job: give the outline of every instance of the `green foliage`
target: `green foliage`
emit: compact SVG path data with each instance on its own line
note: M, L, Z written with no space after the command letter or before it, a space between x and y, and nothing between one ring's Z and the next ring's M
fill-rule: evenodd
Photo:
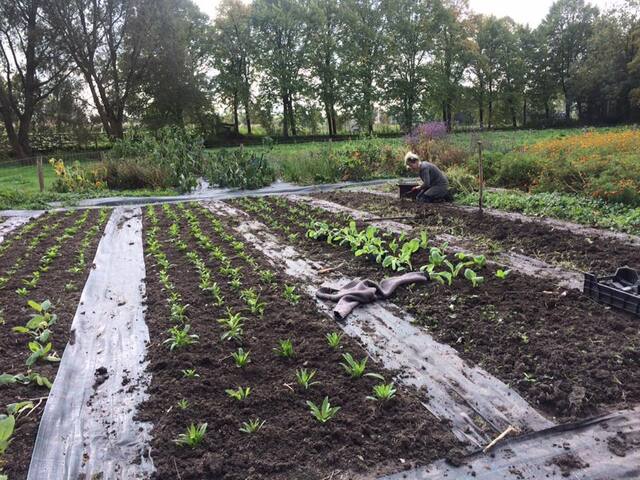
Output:
M240 347L237 351L232 353L231 355L233 359L236 366L240 368L244 368L250 361L250 351L245 351Z
M394 398L395 398L397 391L393 383L385 384L387 383L381 383L373 387L373 396L368 396L367 399L384 402L386 402Z
M165 344L169 344L170 352L177 348L182 348L193 344L198 343L199 336L195 334L189 334L191 326L192 325L186 324L181 327L177 326L171 327L168 331L170 337L163 342Z
M189 408L190 405L188 400L183 398L184 399L180 399L177 403L178 408L182 409L180 410L185 410Z
M300 369L296 370L296 382L306 390L312 386L321 383L313 380L317 372L314 370L308 371L305 367Z
M485 206L510 211L520 212L527 215L551 217L583 224L613 229L633 234L640 235L640 207L633 208L620 204L608 203L602 200L588 198L584 196L556 193L543 193L529 194L516 191L486 192L484 198ZM457 202L467 205L477 205L479 200L476 193L455 198Z
M464 273L465 278L471 282L473 286L474 287L478 287L484 281L484 277L480 276L477 275L475 271L468 268L467 268Z
M200 376L196 371L195 369L184 369L186 370L182 370L183 377L185 378L194 379L200 377Z
M225 392L227 395L239 401L245 400L250 395L251 389L250 387L238 387L234 390L235 389L226 389Z
M274 351L280 356L284 358L292 358L294 355L294 350L292 341L289 339L279 340L278 347L274 348Z
M340 346L343 335L342 333L335 332L331 332L326 334L327 343L328 343L330 347L334 349L338 349Z
M296 292L296 288L295 286L285 285L284 288L283 297L293 305L295 305L299 303L301 296L298 294L294 292Z
M15 417L12 415L0 415L0 458L4 455L10 444L12 440L12 436L14 431L15 425Z
M259 431L263 427L266 422L265 420L260 421L259 417L254 419L251 419L247 422L243 422L242 426L239 430L243 433L251 434Z
M231 150L221 150L211 154L207 166L206 176L209 181L222 187L232 187L244 189L257 189L271 184L275 179L275 173L268 160L266 152L259 152L242 148Z
M500 279L503 280L505 280L507 276L511 273L511 270L507 269L508 270L499 269L495 272L495 276Z
M188 446L194 448L201 444L204 439L207 429L207 423L198 424L197 426L192 423L191 425L187 427L186 433L181 433L174 441L177 445L182 446Z
M337 406L332 407L329 401L329 397L325 397L320 407L319 407L314 403L310 401L306 402L310 410L310 412L315 419L321 423L325 423L332 419L337 414L341 407Z

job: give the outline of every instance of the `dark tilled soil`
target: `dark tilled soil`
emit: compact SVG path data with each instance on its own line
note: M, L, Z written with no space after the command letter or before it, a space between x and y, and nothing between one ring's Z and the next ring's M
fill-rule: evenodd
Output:
M640 401L640 325L636 317L607 308L584 297L578 291L556 288L544 281L514 272L504 281L498 280L488 268L484 270L486 282L476 289L464 279L456 279L452 286L441 286L435 283L401 290L392 301L411 313L437 339L454 347L463 357L477 364L517 390L531 403L546 413L561 420L569 420L635 404ZM294 246L311 258L338 267L340 272L351 277L369 277L377 280L392 274L367 259L354 257L347 247L332 246L323 242L305 238L305 230L290 221L288 211L269 199L273 212L258 217L268 223L275 220L299 234ZM308 208L303 221L313 218L345 223L344 217ZM281 229L272 228L286 242L292 241ZM416 261L417 266L428 262L422 252Z
M402 222L420 227L427 226L432 230L464 237L475 236L496 242L505 250L511 250L551 262L563 264L585 271L592 271L600 275L614 273L617 267L626 265L640 269L640 248L607 238L593 237L589 238L566 230L551 227L540 222L524 222L517 220L502 219L488 215L482 215L445 204L419 204L411 200L391 198L373 194L357 192L332 192L316 195L320 198L338 203L352 208L364 210L383 216L414 215L420 219Z
M267 304L263 319L252 315L219 273L217 265L190 237L186 223L182 223L182 238L206 260L223 290L226 304L224 308L211 305L198 288L198 276L184 255L168 242L167 232L171 221L156 207L160 220L160 238L171 263L170 276L184 302L189 304L188 315L194 333L199 334L199 344L170 353L164 342L171 323L167 306L167 293L161 290L154 258L147 255L147 323L150 329L149 370L153 375L149 401L144 403L140 417L154 423L152 450L158 478L287 479L355 478L360 474L372 475L380 471L396 470L455 455L459 446L446 425L440 424L422 407L415 392L400 388L396 399L384 407L366 399L377 380L369 378L350 380L339 364L342 352L352 352L357 359L366 356L361 347L345 337L340 351L332 351L325 342L325 334L338 328L317 313L315 303L302 293L299 304L292 306L282 296L283 284L294 281L277 271L275 286L271 287L259 283L251 267L235 255L232 249L218 238L205 218L199 213L202 228L243 270L243 288L254 287ZM243 347L251 352L251 363L244 369L236 368L230 356L238 344L220 341L221 328L215 320L223 316L226 307L247 317ZM172 441L191 423L207 422L208 428L204 443L195 449L175 445ZM321 402L325 396L342 408L334 419L323 426L312 418L304 401ZM295 370L301 367L317 370L318 384L305 391L295 383ZM279 339L292 339L296 354L294 359L280 359L273 350ZM241 423L257 417L267 422L257 434L249 435L239 431ZM251 395L243 403L228 397L223 390L250 385ZM183 378L182 369L195 368L200 378ZM262 256L247 246L247 250L265 268L269 268ZM391 379L391 372L383 371L370 360L369 368ZM185 411L177 407L177 401L184 398L191 404ZM145 215L145 231L150 227L149 218Z
M60 225L34 249L23 266L0 292L0 308L3 312L4 324L0 325L0 351L2 355L0 373L27 373L25 362L30 353L27 347L28 336L10 332L12 327L26 324L32 312L26 305L27 300L43 301L49 299L53 304L53 311L58 317L57 323L51 328L53 350L61 356L68 339L69 329L75 313L83 286L90 269L101 234L98 234L86 252L87 264L85 271L78 273L67 273L68 269L74 264L85 229L81 229L63 248L62 255L56 258L35 289L30 290L26 298L19 297L14 291L21 286L20 280L38 268L41 255L55 242L54 237L73 224L84 213L80 211L67 216L56 214L44 218L43 224L60 220ZM17 480L26 478L40 418L45 406L48 393L47 387L16 385L0 386L0 408L3 412L6 405L31 399L38 407L26 417L20 418L17 422L14 438L4 458L4 470L11 480ZM23 245L40 232L36 228L23 238L20 244L14 244L0 260L0 273L9 269L24 249ZM38 362L33 369L53 382L58 368L58 363ZM85 225L89 227L95 224L98 214L96 209L90 213ZM72 281L76 288L66 291L64 286Z

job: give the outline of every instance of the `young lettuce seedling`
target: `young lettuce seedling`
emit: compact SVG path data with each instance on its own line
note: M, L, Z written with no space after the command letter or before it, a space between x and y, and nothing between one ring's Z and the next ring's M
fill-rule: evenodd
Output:
M239 368L244 368L250 361L250 351L245 351L240 347L237 352L233 352L231 355L234 360L235 365Z
M178 408L180 408L181 410L185 410L190 407L188 406L190 405L188 400L183 398L184 399L180 399L177 403Z
M301 386L307 391L311 386L321 383L317 381L312 381L316 374L316 370L309 371L304 368L296 370L296 377L297 383Z
M27 289L25 288L19 288L14 291L18 294L18 295L22 297L26 297L28 293Z
M325 397L320 407L319 407L314 403L310 401L306 402L310 409L310 412L315 419L321 423L325 423L332 419L338 412L341 407L337 406L332 407L329 401L329 397Z
M268 270L261 270L259 273L260 280L264 283L266 284L270 284L274 283L275 275L272 271Z
M4 455L8 447L12 440L12 436L14 431L15 425L15 417L12 415L0 415L0 458Z
M177 445L182 446L188 446L193 448L199 445L204 439L206 433L207 427L207 423L198 424L197 426L192 423L187 429L186 433L179 434L177 438L174 441Z
M500 279L503 280L505 280L507 276L511 273L511 270L507 270L499 269L495 272L495 276Z
M480 276L477 275L476 272L470 269L466 269L464 274L465 278L471 282L474 288L478 286L484 281L484 277Z
M293 305L295 305L299 302L301 297L300 295L295 293L297 287L293 286L285 285L284 288L283 297Z
M395 398L397 390L395 388L393 383L385 384L387 383L381 383L373 387L373 396L368 396L367 399L377 401L386 402L394 398Z
M261 420L258 418L254 419L251 419L247 422L243 422L242 426L239 430L244 433L250 434L258 432L262 428L266 422L265 420Z
M294 350L292 342L289 338L284 340L279 340L279 344L277 348L274 348L274 351L280 356L284 358L292 358L294 355Z
M334 349L338 349L340 345L343 334L334 331L326 334L326 338L328 343L330 347Z
M239 401L245 400L250 394L252 388L248 387L237 387L237 389L226 389L225 392L227 395Z
M182 370L183 377L186 378L192 379L200 377L200 375L196 373L196 370L194 369L184 369L186 370Z

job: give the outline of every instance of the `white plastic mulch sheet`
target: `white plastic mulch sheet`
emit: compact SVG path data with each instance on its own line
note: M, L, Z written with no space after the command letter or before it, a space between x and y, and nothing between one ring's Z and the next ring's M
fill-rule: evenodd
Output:
M428 467L388 476L378 480L473 480L547 480L551 478L563 478L589 480L640 479L640 407L568 425L562 425L502 442L487 454L479 452L469 457L463 466L454 467L442 461Z
M528 430L538 430L549 427L554 424L542 416L515 391L479 367L471 367L464 362L453 348L437 342L423 330L413 326L413 317L388 302L378 302L357 307L344 322L339 323L346 333L359 339L373 357L378 358L387 368L403 371L400 381L426 391L424 406L438 418L449 420L454 434L473 448L485 445L501 431L512 425ZM241 220L236 229L246 241L261 251L278 267L306 284L307 292L315 298L316 289L322 285L340 287L352 280L344 277L328 276L332 280L324 282L328 278L317 273L324 265L308 260L291 246L282 244L269 230L266 225L250 219L245 212L220 202L211 202L206 205L213 213ZM331 317L333 305L318 302L321 309Z
M39 217L43 212L25 212L25 215L19 216L11 216L1 219L0 220L0 243L2 243L7 236L13 231L29 222L32 219Z
M145 344L149 339L143 308L145 270L143 253L141 211L137 208L115 208L98 247L92 270L84 287L66 348L40 424L28 475L29 480L94 478L111 479L147 478L153 470L148 447L151 425L134 421L137 405L146 398L145 392L149 379L145 372Z
M556 283L565 288L581 289L584 278L582 274L561 269L534 258L513 252L506 252L498 255L498 262L527 275L545 278ZM364 220L377 217L369 212L353 209L336 203L305 196L293 195L288 197L294 201L307 203L313 206L332 212L340 212L348 214L354 218ZM470 250L469 246L461 239L452 235L440 234L433 239L441 243L448 243L450 248L458 250ZM412 226L392 221L372 222L372 225L397 233L407 233L413 230Z

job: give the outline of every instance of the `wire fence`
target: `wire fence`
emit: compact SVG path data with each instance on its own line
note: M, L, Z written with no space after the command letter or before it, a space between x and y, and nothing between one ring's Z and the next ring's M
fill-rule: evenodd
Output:
M104 157L106 150L91 150L93 151L77 152L67 152L49 153L36 155L19 159L12 159L4 160L0 159L0 169L10 167L15 167L37 165L38 159L42 159L43 163L47 163L50 158L60 159L67 163L79 161L80 163L87 162L92 162L101 161Z

